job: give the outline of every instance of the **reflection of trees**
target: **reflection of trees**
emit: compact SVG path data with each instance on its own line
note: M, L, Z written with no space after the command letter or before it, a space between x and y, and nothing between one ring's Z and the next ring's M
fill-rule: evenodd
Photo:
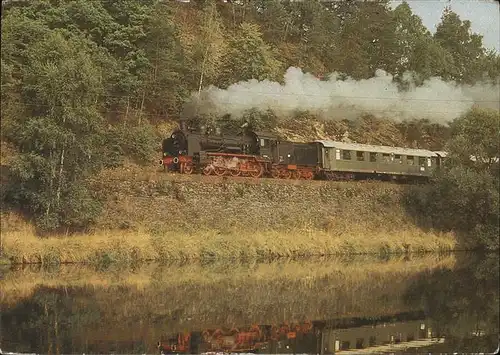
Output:
M383 272L385 263L374 263L372 267L360 269L343 263L344 272L335 267L318 272L322 266L314 264L287 265L290 275L280 272L283 265L267 268L248 269L247 273L262 273L261 277L247 277L236 275L224 268L215 268L206 278L214 277L213 281L196 278L192 281L188 278L182 278L175 283L175 268L171 270L160 269L153 271L152 281L144 287L126 283L114 285L99 283L86 285L49 287L37 286L27 298L16 301L3 309L2 322L3 338L11 342L8 351L39 352L59 353L117 352L121 353L154 352L156 342L164 334L224 326L242 327L253 323L270 325L303 320L361 317L378 317L412 310L401 301L412 274L422 269L419 263L395 263ZM304 268L319 273L304 272ZM269 276L263 271L275 273ZM111 281L115 276L109 275Z
M2 327L5 333L9 333L8 341L14 343L18 352L45 352L49 354L59 354L71 352L76 349L80 351L89 352L100 350L85 345L84 333L87 328L99 325L101 315L100 310L95 303L86 299L92 300L92 293L82 288L75 292L70 288L54 288L41 286L36 289L32 298L26 299L16 304L14 308L7 309L2 312Z
M457 270L441 269L429 271L421 273L409 288L404 300L413 307L421 307L434 324L435 331L446 337L446 351L467 352L492 352L497 348L499 339L499 274L498 257L485 257ZM482 336L473 335L482 332Z

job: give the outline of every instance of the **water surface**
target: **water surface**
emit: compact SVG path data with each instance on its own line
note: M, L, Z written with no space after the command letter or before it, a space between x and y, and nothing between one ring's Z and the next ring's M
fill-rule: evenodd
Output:
M365 257L268 263L187 265L170 265L148 264L124 267L111 266L105 267L60 266L49 269L37 266L14 267L2 271L1 317L0 348L4 351L58 354L77 353L199 353L211 351L276 353L316 353L320 354L382 351L387 352L493 352L498 346L499 320L499 292L498 257L467 254L440 255L382 260Z

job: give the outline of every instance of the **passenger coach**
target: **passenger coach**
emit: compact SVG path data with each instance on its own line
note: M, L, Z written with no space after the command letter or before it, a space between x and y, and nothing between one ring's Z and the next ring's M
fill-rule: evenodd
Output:
M441 161L439 154L426 149L412 149L396 147L339 142L323 140L318 140L320 155L320 163L322 173L327 180L374 179L388 179L403 180L425 178L429 178L434 170L440 165Z

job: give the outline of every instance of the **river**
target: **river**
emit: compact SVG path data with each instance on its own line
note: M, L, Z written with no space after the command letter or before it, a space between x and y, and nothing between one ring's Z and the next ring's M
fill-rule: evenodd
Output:
M114 265L84 266L80 265L38 266L12 266L1 269L1 318L0 347L3 352L63 354L112 353L196 353L211 352L312 353L316 354L385 352L389 353L426 352L494 352L499 343L499 279L498 256L463 253L386 258L361 257L329 258L289 261L234 263L230 262L180 265L143 264L122 266Z

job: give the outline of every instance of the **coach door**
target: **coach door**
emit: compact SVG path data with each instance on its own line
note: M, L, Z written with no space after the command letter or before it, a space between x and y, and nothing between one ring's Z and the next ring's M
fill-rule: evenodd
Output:
M331 170L334 168L334 164L332 162L335 158L335 148L331 148L325 147L323 145L322 149L323 165L323 169L327 170Z

